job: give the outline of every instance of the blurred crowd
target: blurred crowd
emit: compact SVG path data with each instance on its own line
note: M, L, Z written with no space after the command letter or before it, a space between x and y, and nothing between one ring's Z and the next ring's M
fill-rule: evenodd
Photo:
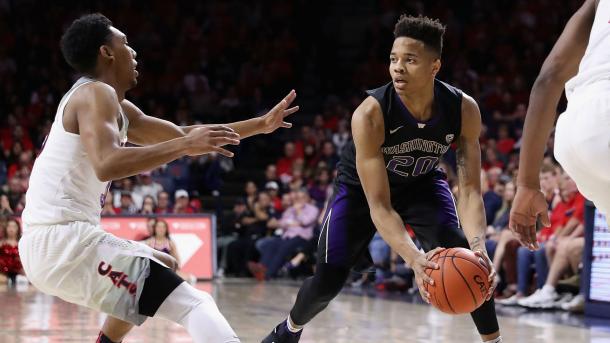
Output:
M501 278L500 303L536 307L558 307L579 302L577 277L581 266L583 199L572 181L554 164L551 138L540 182L552 212L553 227L539 232L544 248L536 253L520 248L506 227L514 192L521 132L531 85L543 60L579 1L571 0L560 6L549 0L449 1L413 1L406 3L398 0L313 2L302 0L196 2L136 1L83 1L66 8L47 2L0 0L0 197L1 235L0 256L8 256L19 236L8 218L22 213L29 174L54 119L57 103L76 77L63 60L57 46L64 27L81 13L96 11L106 14L127 36L138 55L139 85L127 95L146 113L184 125L241 120L262 114L293 87L302 110L294 116L295 128L242 142L234 160L215 155L186 157L152 171L113 182L101 214L189 214L203 211L205 199L227 197L226 179L240 170L264 175L241 184L235 203L216 202L221 220L218 240L221 274L256 277L261 280L285 276L299 277L311 273L315 262L316 239L333 182L340 151L350 138L350 115L368 90L389 81L387 69L394 22L401 13L421 13L438 18L447 25L440 78L464 90L478 101L485 126L481 138L482 169L481 174L488 228L488 247ZM364 266L350 281L355 288L370 284L382 291L412 289L412 273L377 235L369 247L375 268ZM458 192L454 170L455 154L451 149L442 163L454 192ZM565 289L576 297L561 295Z

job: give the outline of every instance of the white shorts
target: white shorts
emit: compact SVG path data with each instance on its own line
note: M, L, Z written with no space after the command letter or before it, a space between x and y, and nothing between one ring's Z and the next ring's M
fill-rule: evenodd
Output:
M568 174L576 183L580 192L595 204L597 208L607 215L610 215L610 81L600 81L578 89L571 95L566 111L559 117L556 128L554 152L556 158Z
M58 297L66 301L101 311L128 322L138 325L142 324L147 317L139 314L138 303L145 280L150 271L150 259L165 265L153 257L153 249L142 243L121 239L104 231L98 226L85 222L75 222L65 225L29 227L19 243L19 252L25 273L34 286L44 292Z

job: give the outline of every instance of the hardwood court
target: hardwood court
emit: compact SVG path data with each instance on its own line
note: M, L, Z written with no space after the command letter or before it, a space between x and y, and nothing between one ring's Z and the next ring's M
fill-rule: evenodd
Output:
M342 294L305 329L301 342L307 343L422 342L479 342L469 316L456 317L443 314L428 306L401 301L354 295ZM40 293L34 287L21 285L16 289L0 288L0 343L33 343L94 342L105 316ZM234 280L212 283L200 283L197 287L211 292L225 315L244 342L259 342L276 323L287 314L296 295L297 288L293 285ZM610 328L607 321L598 327L573 326L558 324L544 318L546 313L528 313L517 316L501 316L500 320L506 342L524 343L529 342L575 343L579 342L610 343ZM190 338L180 326L160 319L150 319L129 335L125 343L145 342L150 343L191 342Z

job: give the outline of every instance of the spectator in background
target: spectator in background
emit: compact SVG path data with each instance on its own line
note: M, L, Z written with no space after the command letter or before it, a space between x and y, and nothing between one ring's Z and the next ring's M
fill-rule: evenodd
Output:
M541 190L544 194L547 202L549 206L549 210L551 210L561 201L561 197L560 190L558 184L558 179L557 166L553 164L546 163L541 166L540 180L540 184Z
M277 213L281 213L284 209L282 206L282 201L279 195L279 184L274 181L270 181L265 184L265 189L268 193L271 199L274 208Z
M266 185L270 182L276 182L279 186L281 182L280 181L277 174L277 169L276 165L272 164L268 164L265 170L265 176L263 182L260 186L264 186ZM263 188L265 187L260 187Z
M485 212L487 225L491 226L495 220L497 212L499 211L502 206L503 202L503 197L505 186L502 182L498 182L490 183L488 175L492 172L485 172L483 169L481 172L481 178L483 198Z
M336 165L339 160L335 147L331 141L325 141L322 146L322 148L321 153L319 158L319 162L323 162L330 168L335 168Z
M169 195L166 191L162 191L158 193L158 199L157 206L155 210L156 215L157 214L168 214L173 213L173 212L169 199Z
M548 263L551 264L560 242L565 239L569 238L579 225L584 223L584 209L585 199L578 191L576 184L565 171L561 177L560 185L562 201L557 206L558 216L562 217L559 220L563 225L558 225L545 246Z
M0 284L6 283L10 280L16 281L17 275L25 275L20 259L18 249L18 243L22 235L21 227L19 223L16 219L9 219L3 229L3 238L0 242Z
M515 194L516 189L513 181L506 183L503 198L503 203L501 209L497 212L495 220L491 227L488 227L488 239L496 242L496 246L492 249L493 253L493 262L495 270L499 273L503 271L508 286L506 295L510 296L516 292L517 282L516 256L519 245L518 241L516 240L512 231L508 230L508 224L510 211Z
M116 212L117 214L126 215L130 215L138 213L138 209L133 201L131 192L126 190L121 191L120 203L120 207L119 207Z
M228 263L228 246L233 242L237 240L242 232L242 229L248 225L246 218L253 218L252 215L243 199L238 199L234 205L231 217L221 229L216 240L217 250L220 257L219 260L219 268L217 274L219 277L223 277L229 266Z
M326 200L329 196L329 193L332 192L332 189L329 170L325 168L322 168L317 170L315 177L314 183L311 184L308 189L310 197L312 198L316 206L320 209L323 207Z
M256 264L255 268L249 267L255 270L254 274L259 279L263 277L257 273L262 273L265 279L270 279L275 277L282 266L286 263L286 259L292 257L297 253L299 249L304 249L308 243L313 237L313 230L319 213L319 209L310 203L310 197L306 190L302 189L295 192L293 205L284 212L278 224L278 228L282 231L281 237L277 236L270 240L260 247L260 251L261 255L260 264Z
M150 195L146 195L144 198L143 202L142 207L139 211L140 214L145 214L147 215L154 214L156 210L155 205L155 199Z
M106 201L104 201L103 207L101 213L102 216L107 215L105 216L115 215L119 214L119 209L114 207L112 201L109 201L112 199L106 199Z
M5 194L1 194L0 197L0 215L4 216L8 216L13 215L13 211L10 204L8 196Z
M498 139L496 147L497 151L506 157L511 153L513 149L515 144L515 140L509 135L509 128L507 124L503 124L498 127Z
M284 148L284 156L277 160L276 164L277 174L280 179L283 183L289 183L292 178L293 163L298 156L296 154L295 144L291 141L285 143Z
M247 181L244 188L245 194L245 202L248 207L250 211L254 211L255 204L258 198L258 187L257 187L255 182L253 181Z
M332 134L332 141L336 148L336 151L341 152L343 148L351 138L351 133L349 129L349 125L346 119L341 119L338 123L338 131Z
M177 274L185 280L192 284L196 283L196 278L193 274L186 273L180 270L182 266L181 260L175 243L171 238L168 223L164 220L159 219L155 222L152 236L144 241L144 243L156 250L163 252L172 256L177 262L178 269L176 271Z
M247 275L249 265L253 262L259 260L259 254L255 246L256 242L260 239L267 236L275 227L276 219L277 215L273 206L269 195L264 190L258 194L258 197L253 206L253 210L242 218L242 224L240 237L235 241L229 244L228 248L229 258L229 268L232 273L238 276L243 276Z
M517 251L517 292L513 295L507 298L497 300L497 303L504 305L517 305L519 300L523 298L529 294L530 282L532 275L532 263L535 267L536 275L536 289L543 288L548 272L548 263L545 250L544 248L548 239L552 236L557 227L565 223L565 210L564 206L556 206L561 203L560 190L556 189L557 185L556 169L554 165L550 164L543 164L540 174L540 181L541 189L545 196L549 205L551 226L542 228L538 233L537 239L540 244L541 248L535 251L532 251L525 247L519 247Z
M153 180L151 171L147 171L142 173L138 175L139 183L133 189L133 193L137 197L144 199L147 196L151 196L156 204L158 192L164 191L162 185L158 183Z
M544 286L528 297L519 300L518 304L525 307L546 309L555 307L560 308L563 303L571 302L572 298L571 294L561 295L557 292L556 288L562 276L567 272L574 274L578 273L580 264L582 261L582 257L585 241L583 237L584 231L584 224L579 224L570 235L567 236L558 243L558 248L550 267ZM584 296L579 301L584 302Z
M175 200L174 207L172 213L175 214L191 214L196 212L194 208L190 205L190 201L189 194L186 190L180 189L175 192Z
M157 218L153 216L151 216L147 218L146 223L146 230L145 232L139 231L136 235L133 240L136 241L142 241L146 240L154 235L154 229L157 222Z

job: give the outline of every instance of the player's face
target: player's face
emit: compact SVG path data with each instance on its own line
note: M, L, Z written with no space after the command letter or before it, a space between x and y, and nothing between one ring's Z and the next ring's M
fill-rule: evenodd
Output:
M424 42L408 37L400 37L394 40L393 46L390 55L390 60L389 71L392 78L394 87L397 93L402 94L420 90L426 85L431 83L440 68L440 58L430 50L426 48Z
M115 76L119 82L129 88L133 88L137 83L138 71L136 70L137 64L136 58L137 54L128 44L126 35L114 27L110 27L113 36L111 42L112 51L114 58Z

